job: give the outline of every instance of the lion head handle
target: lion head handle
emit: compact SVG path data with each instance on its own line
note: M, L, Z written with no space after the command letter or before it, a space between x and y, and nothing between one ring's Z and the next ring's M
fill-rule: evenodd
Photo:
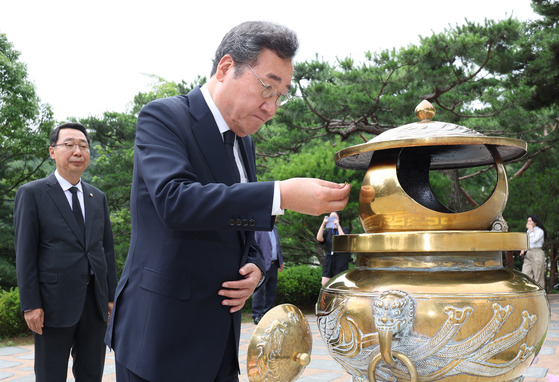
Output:
M392 344L392 337L395 336L399 337L407 335L411 330L414 318L414 307L413 300L406 292L398 290L390 290L382 293L373 300L373 313L375 324L379 337L379 350L383 360L389 365L394 366L395 362L391 348Z

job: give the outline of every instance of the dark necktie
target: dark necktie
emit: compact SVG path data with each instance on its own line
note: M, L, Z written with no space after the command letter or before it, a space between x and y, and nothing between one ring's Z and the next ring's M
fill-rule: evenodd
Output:
M224 131L223 136L224 142L227 155L235 181L233 182L238 183L240 182L240 176L238 168L235 159L233 151L234 147L234 143L236 138L235 132L229 130L225 132Z
M77 187L72 187L68 190L72 193L72 207L74 215L75 218L83 238L85 241L85 231L84 218L82 212L80 203L77 195L78 189Z

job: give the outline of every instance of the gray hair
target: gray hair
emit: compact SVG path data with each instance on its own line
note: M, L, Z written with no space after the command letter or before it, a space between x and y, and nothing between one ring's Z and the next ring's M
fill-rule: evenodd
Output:
M299 45L296 33L284 26L268 22L254 21L241 23L233 28L225 35L216 51L211 72L210 77L214 75L217 71L217 67L220 61L225 55L229 54L235 63L240 64L244 63L253 64L257 61L259 55L263 49L268 49L274 52L281 58L294 58ZM239 75L245 69L241 65L237 65L235 71L235 75Z

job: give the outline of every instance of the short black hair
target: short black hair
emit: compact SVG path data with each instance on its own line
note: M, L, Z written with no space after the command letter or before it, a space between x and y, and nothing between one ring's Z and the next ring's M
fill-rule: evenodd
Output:
M65 129L75 129L81 131L85 136L89 145L90 141L90 138L85 127L79 123L73 122L67 122L69 123L65 123L58 126L51 132L49 140L50 142L50 146L55 147L53 146L57 144L60 130Z

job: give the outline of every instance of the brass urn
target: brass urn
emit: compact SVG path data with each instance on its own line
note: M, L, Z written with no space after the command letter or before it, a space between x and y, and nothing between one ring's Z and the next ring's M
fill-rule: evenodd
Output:
M550 317L549 304L544 290L526 275L502 266L502 251L526 249L528 243L526 233L510 233L502 216L508 194L508 186L504 163L526 154L526 143L520 140L487 136L462 126L433 121L435 110L426 100L415 109L420 121L390 130L363 144L347 148L336 154L336 163L339 167L366 171L359 197L359 217L366 234L336 236L333 251L356 252L356 267L336 276L322 289L316 306L317 324L331 355L353 378L353 382L376 381L519 381L538 353L544 341ZM491 195L482 205L469 211L455 212L443 205L434 194L429 183L429 170L467 168L494 164L497 180Z

